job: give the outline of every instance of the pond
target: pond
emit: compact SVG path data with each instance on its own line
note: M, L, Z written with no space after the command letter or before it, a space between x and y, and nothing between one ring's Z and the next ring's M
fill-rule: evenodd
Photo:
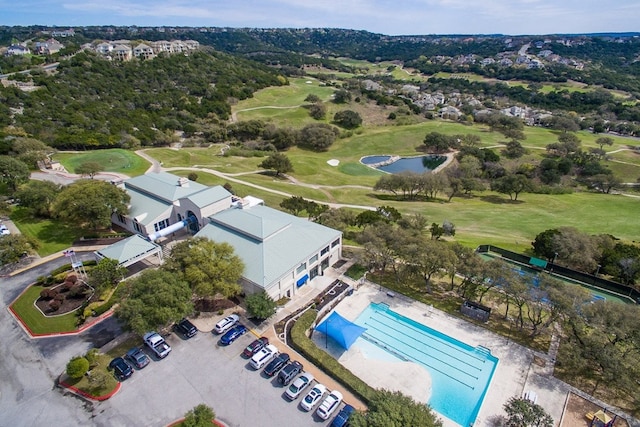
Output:
M410 157L387 156L366 156L361 159L362 163L388 173L400 173L405 171L419 173L428 172L436 168L446 161L446 156L434 155Z

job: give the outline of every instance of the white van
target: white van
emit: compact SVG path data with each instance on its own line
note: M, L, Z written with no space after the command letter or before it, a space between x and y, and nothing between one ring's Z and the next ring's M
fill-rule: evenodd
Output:
M250 363L253 368L257 370L261 369L264 365L271 361L278 352L278 348L273 345L269 344L262 349L258 352L251 358Z

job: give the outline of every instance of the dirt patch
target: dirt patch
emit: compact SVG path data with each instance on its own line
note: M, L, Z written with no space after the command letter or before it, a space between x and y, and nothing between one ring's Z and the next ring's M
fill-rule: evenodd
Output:
M586 416L586 414L590 413L592 414L603 409L598 405L573 393L569 393L568 401L564 415L560 427L590 427L590 421ZM618 417L613 425L616 427L629 427L628 422L623 418Z

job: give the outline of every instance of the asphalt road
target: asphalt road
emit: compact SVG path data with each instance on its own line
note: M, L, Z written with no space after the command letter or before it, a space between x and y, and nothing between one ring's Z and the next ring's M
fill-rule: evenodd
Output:
M9 313L7 307L24 288L40 276L69 260L60 257L47 265L34 268L14 277L0 277L0 410L0 426L133 426L164 426L181 417L190 409L201 403L211 406L219 418L230 426L323 426L331 423L299 409L298 402L289 402L283 395L284 389L278 385L276 380L263 377L261 373L254 371L240 355L241 351L255 336L247 334L228 347L219 347L218 337L206 332L201 332L188 341L172 333L167 339L174 351L164 360L156 360L124 382L120 392L105 402L87 402L55 386L55 381L72 356L84 354L92 347L100 347L122 332L115 318L111 318L76 336L30 339ZM81 260L93 257L91 253L77 254Z

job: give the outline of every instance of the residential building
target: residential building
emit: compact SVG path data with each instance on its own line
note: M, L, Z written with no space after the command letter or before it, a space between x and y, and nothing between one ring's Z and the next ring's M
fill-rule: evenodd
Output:
M137 58L146 59L150 59L154 57L155 56L154 51L151 47L143 43L139 43L133 50L133 55Z
M29 49L26 47L22 45L18 44L13 44L8 47L6 53L7 56L20 55L26 55L31 53Z
M115 46L112 50L111 55L113 59L123 61L128 61L132 59L132 48L126 45L120 44Z

